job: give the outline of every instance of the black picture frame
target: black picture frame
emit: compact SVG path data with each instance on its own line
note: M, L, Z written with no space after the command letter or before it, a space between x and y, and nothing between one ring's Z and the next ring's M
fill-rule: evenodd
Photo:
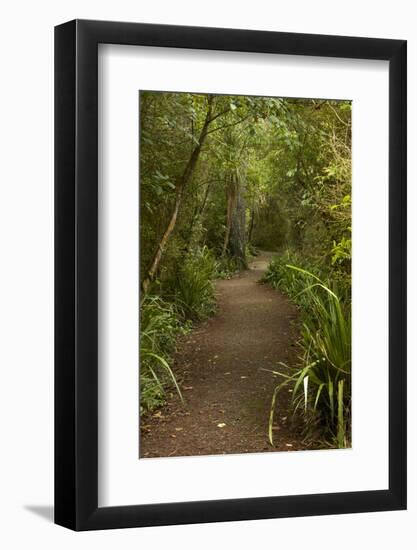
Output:
M85 530L317 515L396 510L406 509L406 41L212 28L204 28L96 21L74 20L55 27L55 523L76 530ZM151 46L378 60L389 61L389 415L389 489L383 490L174 503L110 507L98 506L98 261L98 43Z

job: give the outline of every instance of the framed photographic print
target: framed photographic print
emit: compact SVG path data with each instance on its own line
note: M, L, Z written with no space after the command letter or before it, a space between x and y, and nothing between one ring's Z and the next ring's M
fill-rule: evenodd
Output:
M393 510L406 508L406 41L395 40L76 20L55 28L55 245L56 285L55 376L55 522L75 530L83 530Z

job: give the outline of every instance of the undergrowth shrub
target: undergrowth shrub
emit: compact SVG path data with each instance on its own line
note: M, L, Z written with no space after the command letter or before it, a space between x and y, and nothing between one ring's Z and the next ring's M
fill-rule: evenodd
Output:
M233 258L234 257L225 256L219 258L216 262L214 277L218 279L230 279L241 270L240 263Z
M187 319L196 320L201 320L213 313L215 306L214 289L212 281L216 268L216 264L214 256L212 252L207 246L196 249L188 255L178 270L176 275L174 288L175 290L175 300L182 308Z
M269 439L273 445L273 434L272 429L275 411L279 400L279 392L288 385L292 385L292 401L294 412L302 411L307 428L320 426L327 442L340 448L350 447L351 405L351 320L350 301L344 292L342 299L336 287L318 276L318 266L313 266L311 271L289 263L290 257L286 256L272 260L264 279L289 296L300 308L302 327L300 344L302 349L301 365L294 373L289 375L287 367L280 371L272 371L281 381L275 388L271 404L269 424Z
M212 253L206 246L189 252L182 262L177 264L175 276L170 280L166 280L162 285L159 280L156 287L160 294L147 295L141 304L140 313L140 410L141 414L152 410L164 403L167 390L174 388L182 400L180 388L172 368L172 358L174 354L178 336L187 333L191 328L192 322L202 320L212 313L215 307L214 289L212 281L216 267L216 263Z
M164 403L167 389L174 386L181 398L181 393L176 379L171 367L171 358L175 349L176 340L179 335L187 332L189 327L181 321L180 313L174 305L163 300L159 297L154 295L148 295L141 304L140 325L140 410L141 414L155 408Z

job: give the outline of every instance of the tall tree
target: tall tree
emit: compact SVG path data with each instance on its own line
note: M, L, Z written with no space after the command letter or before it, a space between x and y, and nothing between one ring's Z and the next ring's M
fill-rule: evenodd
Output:
M157 247L145 277L142 282L142 292L146 295L152 282L154 281L160 262L168 241L175 227L179 211L183 198L185 189L192 176L200 154L202 147L207 136L209 125L216 117L212 117L213 99L215 98L209 94L207 102L207 110L204 122L197 143L194 148L183 172L176 186L176 196L173 210L167 226Z
M246 203L244 195L245 190L243 181L239 181L238 174L235 174L236 182L236 197L233 211L232 212L230 239L229 247L230 251L230 256L235 259L240 269L244 269L248 268L246 254Z

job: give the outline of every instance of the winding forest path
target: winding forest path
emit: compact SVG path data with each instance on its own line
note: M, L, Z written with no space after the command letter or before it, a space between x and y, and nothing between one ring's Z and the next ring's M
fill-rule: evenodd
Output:
M264 252L252 262L249 269L230 279L216 282L216 290L218 309L213 317L195 327L190 334L181 339L175 358L175 372L181 383L185 404L181 404L179 397L173 394L165 407L141 421L140 457L228 454L234 453L296 450L302 448L301 438L289 421L288 406L291 394L285 389L280 395L274 428L275 448L268 443L268 423L270 402L276 381L271 373L259 369L275 369L279 361L289 364L294 363L296 352L295 344L297 336L293 322L298 312L285 296L266 285L258 283L268 265L271 254Z

